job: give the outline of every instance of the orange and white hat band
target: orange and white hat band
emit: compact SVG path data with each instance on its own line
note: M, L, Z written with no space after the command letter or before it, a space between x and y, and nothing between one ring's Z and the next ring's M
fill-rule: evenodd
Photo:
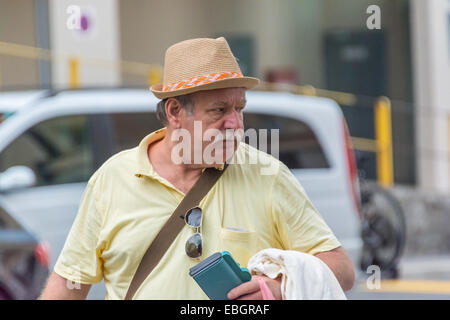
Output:
M163 87L162 91L167 92L193 87L217 81L230 78L239 78L243 76L241 73L233 72L224 72L220 73L213 73L203 76L194 77L184 80L177 82L172 83L167 85Z

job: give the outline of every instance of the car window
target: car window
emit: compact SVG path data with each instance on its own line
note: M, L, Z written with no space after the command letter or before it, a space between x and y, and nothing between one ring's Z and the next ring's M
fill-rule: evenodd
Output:
M5 220L2 215L3 215L3 211L0 207L0 231L3 230L7 229L8 227L8 226Z
M15 220L0 206L0 231L5 230L20 229L21 227L19 223Z
M6 114L1 112L0 113L0 125L5 119L6 121Z
M115 139L114 148L114 153L127 149L133 148L139 145L140 141L147 135L154 131L163 127L160 121L156 118L156 114L153 112L143 112L141 113L119 113L111 114L110 118L114 132Z
M0 124L6 120L6 119L10 117L15 113L13 112L4 112L0 111Z
M279 152L279 159L292 169L317 168L328 168L330 167L322 147L313 130L305 122L292 118L256 113L245 113L244 119L245 129L267 129L268 135L267 142L267 152L270 152L270 129L280 129L279 134L280 139ZM114 133L114 153L127 149L136 147L142 139L148 134L162 127L154 112L146 113L118 113L109 115Z
M290 169L323 168L329 168L330 166L322 147L316 135L309 125L302 121L288 117L271 115L258 113L252 113L248 112L244 114L244 125L246 131L251 128L256 130L263 129L267 129L267 152L270 153L270 144L271 140L270 129L279 129L279 160L286 164ZM258 143L258 148L261 149L259 142ZM250 140L245 141L251 144Z
M99 141L94 135L95 127L92 121L97 115L74 115L55 118L40 123L27 131L10 144L0 155L0 173L12 166L23 165L32 169L37 177L39 186L87 181L102 162L113 154L123 150L136 147L143 138L150 133L162 127L154 112L143 113L117 113L100 116L108 118L107 127L111 126L112 131L107 133L112 140L112 146L107 148L100 164L93 151L106 143L103 138ZM305 168L328 168L329 164L318 140L312 129L304 122L292 118L254 113L246 113L244 119L246 129L268 129L268 152L270 152L270 129L280 129L279 157L290 169ZM98 146L94 149L93 143ZM98 131L96 135L100 137Z
M82 115L70 115L51 119L38 124L25 132L9 145L0 155L0 171L4 171L10 167L18 165L23 165L32 169L36 173L38 186L77 182L87 181L94 170L92 149L90 135L90 130L91 126L88 125L89 117Z

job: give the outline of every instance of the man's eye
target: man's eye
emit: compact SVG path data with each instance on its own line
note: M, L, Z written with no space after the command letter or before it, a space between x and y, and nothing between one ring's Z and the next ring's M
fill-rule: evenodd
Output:
M212 111L223 113L225 109L223 108L217 108Z

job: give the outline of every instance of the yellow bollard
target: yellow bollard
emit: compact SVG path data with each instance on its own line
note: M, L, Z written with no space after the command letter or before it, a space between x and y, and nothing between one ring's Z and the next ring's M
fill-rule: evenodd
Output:
M393 176L393 167L392 134L391 111L391 105L390 100L386 97L380 97L375 103L375 132L377 144L377 155L376 159L377 165L377 174L378 182L383 186L387 187L392 186L394 181Z
M72 89L77 89L79 86L79 61L77 58L73 57L69 59L69 87Z

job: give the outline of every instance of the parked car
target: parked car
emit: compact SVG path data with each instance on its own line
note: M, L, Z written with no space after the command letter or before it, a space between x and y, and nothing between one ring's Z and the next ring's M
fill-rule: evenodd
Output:
M48 249L45 243L40 241L28 231L16 220L3 209L0 203L0 300L19 299L37 299L44 286L49 273L48 264Z
M125 149L135 147L144 136L161 126L155 115L157 100L147 89L88 89L63 91L37 91L0 93L0 113L4 116L0 127L0 199L14 216L18 218L40 237L50 243L52 250L51 267L59 255L76 214L80 199L88 179L101 164L113 154ZM292 171L302 184L313 203L346 249L356 266L361 248L357 173L344 117L338 105L332 100L284 93L249 91L244 116L246 128L265 129L279 129L279 157Z

